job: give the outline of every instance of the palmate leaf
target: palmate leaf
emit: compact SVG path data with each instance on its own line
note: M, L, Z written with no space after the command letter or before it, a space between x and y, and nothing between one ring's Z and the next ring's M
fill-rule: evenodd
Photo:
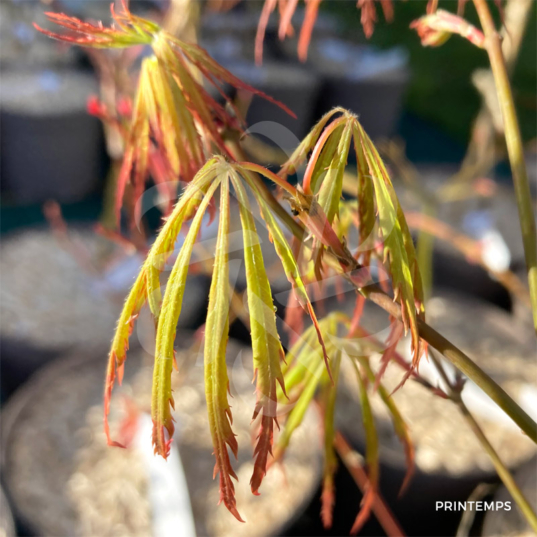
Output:
M218 175L209 188L196 212L189 231L172 270L167 284L157 329L152 399L153 439L155 451L165 458L168 454L170 443L174 430L171 408L174 404L171 387L171 376L174 358L174 346L177 324L180 315L192 251L197 237L199 233L204 214L221 179ZM165 429L169 435L166 439Z
M417 318L424 318L423 291L413 242L401 208L385 167L376 149L354 115L338 108L330 115L325 116L311 132L307 142L282 168L281 175L285 176L290 170L294 170L306 160L308 149L313 148L304 176L302 194L297 195L298 202L292 202L308 230L324 245L333 247L341 242L335 235L331 225L340 205L344 171L348 155L350 139L352 135L358 163L358 217L360 226L359 235L361 240L366 240L375 226L377 211L383 243L383 258L379 261L388 263L395 299L399 301L405 329L410 329L414 356L413 364L417 365L424 349L420 344ZM377 254L376 249L361 254L363 262L369 262L370 257ZM326 173L327 157L331 157L329 172L323 181L319 181L320 174ZM314 257L317 278L320 278L320 265L318 257ZM341 113L341 117L335 117L335 112ZM334 249L336 256L341 257Z
M39 31L55 39L89 48L123 48L135 45L151 45L154 55L143 60L132 116L128 125L122 119L119 131L123 135L125 149L116 192L116 226L120 224L120 212L126 187L130 181L134 187L135 202L139 200L150 172L155 175L159 185L167 182L190 181L203 164L207 156L216 152L232 158L222 136L227 129L242 130L241 118L232 101L222 90L222 83L253 93L277 105L294 117L293 113L284 105L243 82L217 63L200 47L177 39L152 22L133 15L129 12L126 2L122 2L122 13L115 13L112 5L113 26L107 29L102 23L91 24L63 14L46 13L50 21L66 29L67 33L55 33L36 26ZM226 104L218 103L204 87L202 77L223 95ZM158 171L154 165L159 162Z
M278 223L272 215L252 172L256 165L245 163L228 164L223 157L214 157L203 167L189 184L158 236L151 249L126 303L111 350L109 370L106 386L106 415L109 409L110 395L117 366L122 367L126 354L129 333L136 315L146 299L157 325L152 401L153 441L156 452L167 458L174 430L172 414L173 401L171 380L174 358L174 343L191 256L205 213L210 206L216 191L220 188L220 216L214 268L206 323L205 368L205 385L210 426L216 462L214 472L220 474L220 500L241 521L236 505L232 480L235 476L227 449L236 454L237 444L231 428L231 412L227 397L228 380L225 360L230 310L230 291L228 277L228 250L230 181L238 198L243 235L247 282L247 290L257 397L253 418L260 416L260 428L254 453L255 461L251 484L252 493L256 494L267 469L268 458L272 451L273 436L277 415L278 390L285 395L285 385L280 363L284 355L277 330L273 300L251 209L247 189L253 194L267 223L274 245L294 291L314 322L310 331L319 348L318 361L326 373L328 360L320 329L292 252ZM162 300L160 287L160 273L174 248L175 241L185 221L194 217L171 272ZM282 180L265 170L267 176L277 182Z
M109 444L114 444L109 435L108 418L111 394L116 377L121 382L124 364L128 347L128 341L135 321L143 304L148 300L152 313L157 321L159 316L161 296L159 274L164 267L166 261L173 251L175 242L184 221L189 219L198 206L209 185L215 177L215 171L216 159L211 159L198 174L197 180L190 183L157 237L127 298L118 322L116 332L113 339L110 352L105 384L104 403L104 419L106 436Z

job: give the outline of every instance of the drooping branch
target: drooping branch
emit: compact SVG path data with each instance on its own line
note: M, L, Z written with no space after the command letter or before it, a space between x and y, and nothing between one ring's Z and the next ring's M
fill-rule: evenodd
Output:
M537 423L491 378L468 356L454 344L448 340L424 321L418 320L419 336L443 355L460 371L475 383L518 425L527 436L537 443ZM328 249L325 259L336 271L343 274L356 290L375 303L397 319L401 321L401 309L398 303L375 284L373 283L363 287L353 279L352 272L348 272L341 260ZM303 225L295 220L291 216L275 198L267 187L264 192L265 196L273 199L270 203L281 217L283 222L298 240L302 240L307 235ZM354 270L361 268L352 257L346 261Z

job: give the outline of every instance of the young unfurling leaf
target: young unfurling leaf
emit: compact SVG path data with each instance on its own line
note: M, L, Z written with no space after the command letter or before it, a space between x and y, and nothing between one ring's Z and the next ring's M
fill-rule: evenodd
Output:
M123 162L119 175L116 193L116 215L118 224L126 185L132 182L137 203L150 173L157 174L156 180L161 184L165 182L190 181L201 167L207 156L215 152L232 157L221 134L227 129L238 130L242 128L241 119L230 98L222 92L222 83L256 94L280 107L293 116L292 112L282 104L243 82L217 63L200 47L177 39L152 22L132 15L123 1L121 14L111 8L115 26L106 29L102 23L89 24L63 14L46 13L49 20L67 29L67 33L56 33L36 27L41 32L57 40L92 48L123 48L135 45L151 45L154 55L143 60L132 116L129 122L123 121L119 124L125 147ZM223 94L225 105L216 101L205 88L202 78ZM158 174L155 168L158 161Z
M313 130L306 145L296 152L282 169L281 175L285 176L291 170L295 170L306 158L309 149L313 148L303 179L303 194L297 194L296 199L301 195L304 202L303 207L298 207L299 216L310 232L324 245L334 247L341 243L335 235L331 225L339 209L342 187L343 174L347 158L351 135L353 139L358 163L358 214L360 239L365 240L374 228L376 210L378 215L383 244L383 256L379 262L388 261L394 295L401 305L401 314L405 328L411 331L415 367L424 349L420 344L417 323L418 317L424 319L423 292L413 242L405 219L387 172L377 151L355 116L347 111L336 110L341 116L334 119L334 114L325 116ZM362 261L368 261L372 255L377 255L377 250L362 253ZM328 174L323 181L317 180L326 170L328 156L331 160ZM320 261L315 257L316 275L320 278ZM347 252L333 250L336 255L344 257Z
M152 400L153 440L156 452L167 457L174 429L171 409L173 402L171 379L176 327L180 314L191 255L206 211L212 202L216 190L220 188L220 213L217 243L205 333L205 372L207 405L216 461L215 472L220 474L220 499L237 519L241 520L236 505L232 480L235 476L229 457L228 446L235 455L238 445L231 429L231 413L227 398L228 379L225 358L229 324L230 292L228 279L229 185L231 181L238 199L243 234L247 281L247 290L257 396L254 417L260 416L260 428L254 455L256 460L251 481L252 492L256 495L267 468L268 457L272 452L273 434L277 416L278 389L285 395L285 385L280 363L283 353L276 326L274 305L248 196L247 187L255 197L267 224L278 256L301 304L309 313L314 323L311 329L313 341L317 335L318 359L323 371L327 371L324 361L328 361L320 327L298 270L297 260L250 171L257 166L249 163L230 164L221 157L213 157L196 175L188 185L154 243L125 305L112 346L105 395L105 414L109 411L110 394L117 367L122 367L128 344L128 336L136 315L146 299L157 324L156 346ZM169 276L163 301L160 289L160 274L173 250L176 239L184 223L193 217L192 223ZM273 176L273 180L281 182L280 178Z

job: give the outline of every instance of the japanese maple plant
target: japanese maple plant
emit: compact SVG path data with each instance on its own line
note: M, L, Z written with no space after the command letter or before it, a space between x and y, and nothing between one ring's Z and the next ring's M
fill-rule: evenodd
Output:
M317 404L323 417L324 455L322 518L326 526L331 525L334 496L333 476L337 466L336 450L343 459L350 448L333 424L341 360L349 360L357 376L363 421L367 437L365 458L366 474L360 467L364 497L351 531L357 532L373 510L389 534L396 534L399 526L387 509L379 509L379 444L369 397L377 390L392 419L394 428L405 448L408 467L406 485L413 469L413 448L406 422L382 382L382 373L391 361L402 367L400 390L408 377L418 380L440 397L452 399L469 422L529 523L537 530L536 515L460 398L464 375L476 383L532 440L537 441L537 424L471 358L427 324L423 289L412 237L386 168L376 148L355 115L344 109L334 109L321 118L277 174L244 158L239 141L244 126L240 109L222 90L223 84L270 99L228 72L197 45L175 37L151 21L133 15L124 1L116 13L112 4L113 26L84 22L64 14L48 13L49 20L65 28L61 34L38 28L51 37L85 47L107 49L147 46L153 52L142 61L132 101L121 96L111 104L92 99L90 110L120 134L124 148L115 193L118 231L122 209L133 222L139 217L139 200L150 177L164 191L172 184L187 183L176 204L165 209L165 219L126 300L111 346L104 393L105 427L108 443L114 445L107 422L113 385L122 378L131 332L142 307L147 303L156 323L152 408L154 451L166 459L174 433L171 379L175 359L174 344L192 254L206 213L219 220L205 327L204 358L206 403L222 503L241 522L234 494L232 454L238 455L229 402L226 348L236 290L229 283L230 197L237 199L242 229L247 288L247 310L240 312L250 329L257 397L252 422L257 431L251 489L257 495L271 463L281 457L310 405ZM474 0L484 32L466 22L461 15L438 10L435 1L429 3L428 13L414 24L424 44L437 46L456 33L488 51L505 111L506 135L518 197L528 265L531 296L535 298L535 230L523 160L520 154L520 134L497 37L486 0ZM292 299L312 321L306 330L296 308L288 308L286 323L294 334L286 352L280 342L270 284L251 203L256 203L292 291ZM332 274L343 278L355 289L356 305L352 318L337 310L319 319L308 297L308 285ZM379 368L359 345L366 331L359 325L365 300L373 301L388 312L392 325ZM442 370L436 350L459 370L459 379L444 392L419 377L419 360L430 359ZM270 12L280 7L280 38L289 34L297 0L265 0L255 50L260 62L264 31ZM309 0L299 39L299 56L305 59L320 0ZM358 0L364 31L370 35L377 15L374 0ZM186 233L162 296L160 274L173 252L179 233ZM353 178L354 197L343 197L344 175L348 180L347 160L353 152L357 163ZM399 339L408 331L411 336L412 361L408 362L395 351ZM379 286L374 283L372 266L387 273L389 282ZM391 0L380 0L387 19L393 16ZM305 168L301 182L295 186L287 178ZM224 99L216 100L207 88L212 85ZM279 414L278 405L284 401L286 412ZM282 428L274 441L275 426Z

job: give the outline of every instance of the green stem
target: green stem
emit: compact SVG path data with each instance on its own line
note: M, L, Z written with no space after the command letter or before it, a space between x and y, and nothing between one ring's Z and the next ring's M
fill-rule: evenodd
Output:
M528 278L535 330L537 331L537 236L530 189L525 165L522 140L507 69L502 50L500 36L496 29L486 0L473 0L486 38L486 46L496 87L499 102L503 117L506 143L513 176L514 185L518 208L528 274Z
M478 423L470 412L462 399L461 395L462 385L459 387L454 386L448 377L439 359L432 352L430 356L439 373L448 387L450 399L458 406L461 413L483 448L490 458L498 475L513 498L519 507L527 521L537 534L537 517L535 513L517 484L515 480L489 441Z
M503 389L463 352L424 321L418 320L419 333L421 337L450 361L454 366L482 389L524 432L531 439L537 444L537 424ZM401 319L400 305L375 285L360 289L362 293L397 319Z
M537 533L537 516L530 505L511 474L498 455L493 446L492 446L479 425L462 401L460 402L459 407L468 424L484 449L489 456L501 480L515 501L533 530Z

